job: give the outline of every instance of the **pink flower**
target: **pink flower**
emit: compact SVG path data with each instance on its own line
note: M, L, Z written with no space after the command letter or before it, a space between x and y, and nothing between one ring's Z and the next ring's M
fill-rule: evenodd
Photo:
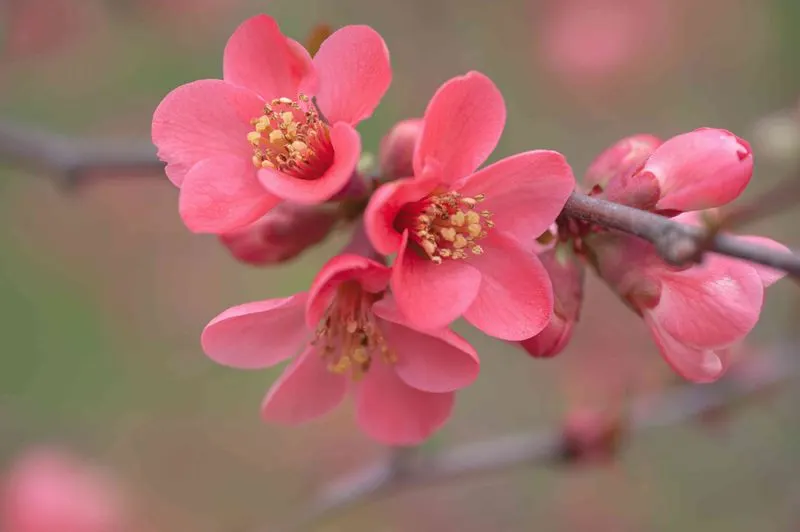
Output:
M553 303L552 288L546 272L532 250L531 242L552 224L575 186L571 170L562 155L551 151L533 151L512 156L475 172L496 146L504 126L506 112L502 96L490 80L478 72L450 80L437 91L425 112L423 130L413 161L415 177L392 182L377 189L365 213L366 230L375 248L383 254L398 253L392 269L391 287L399 308L417 328L441 328L462 315L471 323L486 333L507 340L523 340L540 332L549 322Z
M121 505L118 495L110 481L99 473L74 458L56 449L36 448L25 453L14 462L4 482L0 514L0 528L5 532L117 532L122 530L123 522Z
M223 57L223 80L200 80L178 87L166 96L153 115L152 136L171 182L181 188L179 207L184 222L194 232L227 233L252 223L284 199L314 205L330 199L350 182L360 156L360 137L353 127L371 114L392 80L387 46L375 31L365 26L347 26L334 33L323 44L313 60L301 45L283 35L273 19L263 14L245 21L228 40Z
M676 372L691 381L706 382L718 379L728 367L728 349L745 338L759 320L765 289L783 276L782 272L712 253L707 254L702 264L684 268L672 267L660 260L651 244L637 238L618 234L605 233L593 236L590 245L597 260L598 271L607 283L635 310L642 316L663 356ZM786 249L782 244L761 237L743 237L771 247ZM683 223L697 223L697 213L686 213L673 219Z
M583 296L584 268L568 245L557 245L538 254L539 258L549 275L553 285L554 297L554 309L549 323L539 334L519 343L531 356L538 358L552 357L560 353L568 344L572 336L573 329L579 318Z
M601 188L605 199L647 210L674 212L701 210L726 204L737 198L748 184L753 172L753 158L749 144L726 130L702 128L694 131L676 136L662 143L657 138L646 135L638 135L624 139L601 154L591 166L587 174L587 185Z
M379 155L381 174L385 179L392 179L413 176L413 159L416 146L422 133L423 120L416 118L399 121L381 141Z
M338 218L337 212L323 207L302 205L284 201L271 210L260 219L246 227L219 236L220 240L237 260L250 264L257 265L277 264L293 259L310 247L320 242L331 232Z
M262 415L265 420L293 424L304 422L323 415L341 403L349 388L355 393L357 424L372 438L385 444L404 445L419 443L443 425L451 413L455 391L468 385L476 378L479 368L478 356L466 341L447 329L419 332L403 317L386 291L391 269L364 257L349 254L336 256L323 267L308 292L289 297L244 304L227 310L212 320L203 331L202 344L207 355L220 364L247 369L267 367L297 355L268 393L262 405Z

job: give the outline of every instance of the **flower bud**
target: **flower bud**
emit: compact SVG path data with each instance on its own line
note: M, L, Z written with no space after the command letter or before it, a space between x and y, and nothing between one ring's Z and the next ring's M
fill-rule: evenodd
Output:
M629 177L639 169L662 142L659 138L646 134L639 134L622 139L600 154L592 163L587 170L584 181L585 186L589 189L597 187L604 191L612 180L617 180L624 176Z
M413 159L415 147L422 133L423 123L422 119L407 119L397 123L381 141L379 153L381 172L383 177L392 179L413 176Z
M565 460L574 463L607 463L615 457L621 445L625 429L619 416L588 409L578 409L569 413L566 419L562 430L563 454Z
M241 229L221 235L220 240L237 260L254 265L265 265L281 263L295 258L308 248L322 241L330 232L336 223L338 216L336 212L321 206L309 206L283 202L252 224Z
M540 253L539 257L551 278L554 292L554 310L549 324L537 335L519 343L532 357L543 358L555 356L565 348L571 338L573 328L579 317L583 294L584 268L567 246L555 246Z
M121 502L111 482L99 473L72 457L57 450L41 448L30 451L16 461L5 479L0 506L0 530L11 532L117 532L122 529L123 521Z
M659 184L660 196L654 208L659 210L682 211L700 210L727 204L739 196L749 182L753 169L753 158L749 144L728 131L720 129L702 128L670 139L657 148L638 173L640 179L652 176Z

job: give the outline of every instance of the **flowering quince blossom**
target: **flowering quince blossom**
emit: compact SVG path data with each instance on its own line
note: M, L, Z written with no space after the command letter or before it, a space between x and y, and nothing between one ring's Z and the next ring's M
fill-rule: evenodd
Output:
M15 460L3 483L2 495L0 499L0 529L4 532L120 532L123 528L123 512L121 502L113 484L99 472L84 464L75 458L57 449L40 447L30 450Z
M394 445L418 444L443 425L451 413L455 391L468 385L478 376L479 362L476 353L466 341L448 329L418 331L398 310L387 290L390 276L390 268L362 256L344 253L333 258L320 271L308 292L285 298L249 303L228 309L210 322L202 333L202 345L207 355L220 364L247 369L268 367L295 356L282 375L269 391L262 405L262 415L265 420L296 424L321 416L336 407L344 398L349 388L355 393L357 422L363 431L378 442Z
M417 328L441 328L461 316L486 333L505 340L524 340L541 331L549 321L553 305L552 287L547 273L529 244L552 224L574 187L574 176L562 155L551 151L532 151L509 157L476 172L495 147L504 127L506 112L502 97L492 81L475 71L446 82L436 93L426 109L413 160L414 175L381 186L373 195L365 213L366 232L378 253L398 255L392 267L391 288L399 308Z
M182 85L166 95L153 116L152 137L170 180L180 188L179 210L186 225L195 232L224 234L256 221L284 199L311 205L326 201L342 190L351 180L362 150L359 136L353 126L370 116L390 84L391 74L388 51L382 38L368 26L346 26L325 39L313 60L302 46L282 34L273 18L261 14L242 23L231 36L224 50L222 80L205 79Z
M605 199L647 210L674 212L702 210L727 204L739 196L748 184L753 173L753 158L749 143L726 130L710 128L702 128L672 138L663 143L658 139L649 135L639 135L623 139L600 155L590 168L587 177L587 186L601 188Z
M701 264L688 267L675 267L662 262L652 244L634 237L613 233L602 233L589 237L588 245L592 248L599 274L643 319L666 361L682 376L692 381L707 382L718 379L727 368L730 347L744 339L758 321L764 298L764 289L783 277L784 272L716 254L708 254ZM748 236L743 238L772 248L786 250L784 246L767 238ZM694 224L699 223L699 212L680 214L674 220L681 223Z

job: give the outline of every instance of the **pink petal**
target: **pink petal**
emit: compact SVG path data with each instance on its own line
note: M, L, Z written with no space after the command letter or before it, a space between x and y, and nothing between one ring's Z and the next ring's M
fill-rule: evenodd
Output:
M333 257L325 264L315 278L309 291L306 318L308 326L313 328L321 321L336 292L337 288L343 283L349 281L356 281L366 291L372 293L382 292L387 288L391 272L389 268L382 264L361 256L350 254L344 254Z
M423 391L437 393L454 391L470 385L478 376L480 363L476 352L468 342L448 329L443 329L424 333L413 328L399 310L391 299L384 299L373 305L373 312L382 319L380 328L389 346L397 356L397 362L393 365L397 375L408 385Z
M304 204L316 204L321 203L329 199L339 192L350 182L361 154L361 143L359 134L349 125L341 122L334 125L330 130L331 141L334 152L334 160L330 167L321 176L309 176L309 178L297 178L272 169L261 169L258 173L259 180L265 188L277 196L289 200Z
M592 162L585 175L583 183L587 191L596 186L604 189L610 181L632 174L642 165L662 142L660 138L647 134L639 134L622 139L603 152Z
M748 143L725 130L705 128L671 138L655 150L643 167L642 172L651 172L659 182L661 190L661 198L656 205L656 209L685 211L699 210L726 204L739 196L749 182L753 168L753 157Z
M689 345L711 347L732 344L747 335L757 322L763 302L763 285L758 273L749 264L717 255L708 255L702 264L679 272L665 268L658 276L661 280L661 295L657 305L649 311L652 319L669 335L678 341Z
M454 260L445 260L440 265L418 255L413 249L409 249L407 229L403 234L403 240L392 269L391 287L399 308L417 328L426 330L443 328L462 315L476 297L481 281L480 273L466 262Z
M723 347L719 348L702 348L694 347L681 343L671 336L652 318L645 313L645 320L656 343L664 358L675 371L686 379L700 383L712 382L720 378L729 367L728 360L729 350Z
M514 155L489 166L464 179L453 187L465 196L485 195L486 199L479 205L480 210L491 210L496 230L508 234L527 244L546 231L555 220L575 186L575 180L570 167L562 155L552 151L539 150Z
M379 442L388 445L412 445L420 443L429 437L447 421L451 414L454 403L454 393L443 393L439 394L420 391L407 385L382 361L371 366L369 373L357 387L356 412L358 424L367 435Z
M310 331L305 327L304 314L307 293L301 293L288 298L268 300L244 304L228 309L213 319L204 329L201 338L203 350L212 360L223 365L246 369L262 368L274 365L296 354L304 343L310 338Z
M418 178L400 179L379 187L371 197L364 215L365 229L372 244L378 252L386 255L396 252L402 243L402 235L395 226L396 218L406 204L420 200L432 192L438 185L438 181L426 177Z
M187 227L193 232L221 234L242 228L258 219L281 201L262 187L256 178L255 169L249 159L239 158L231 156L221 156L211 159L206 159L196 164L185 177L180 193L179 204L180 214Z
M575 324L575 320L568 320L561 317L554 313L549 323L540 333L533 337L520 342L521 347L534 358L547 358L555 356L565 349L571 339L573 330Z
M152 140L158 149L158 157L167 163L166 174L176 186L180 186L187 172L199 161L220 156L233 155L248 160L252 157L253 149L246 139L247 133L253 129L249 122L252 118L263 114L263 102L254 92L217 80L199 80L176 88L163 99L154 113L152 125Z
M319 77L319 90L317 94L317 102L324 116L332 123L341 121L354 125L370 116L379 103L391 83L392 75L388 49L380 35L368 26L345 26L332 34L323 42L313 60Z
M465 319L486 334L505 340L518 341L528 339L542 331L549 323L553 310L554 300L551 282L546 270L534 254L523 249L517 241L492 231L487 238L481 241L484 251L482 255L468 259L471 264L480 271L481 277L480 289L472 304L464 314Z
M274 19L264 14L249 18L238 27L228 41L224 50L223 69L225 81L253 90L268 101L280 97L296 98L301 81L308 75L313 75L313 65L307 52L303 53L283 35Z
M421 175L430 158L441 166L440 180L445 183L451 183L470 174L487 159L497 145L504 127L506 116L505 106L501 93L490 79L477 72L470 72L464 76L453 78L441 86L430 101L424 116L424 129L414 159L415 175Z
M312 420L329 412L335 408L343 401L348 389L348 382L346 378L328 371L325 362L314 348L309 347L290 364L270 389L261 406L262 418L267 421L289 424L297 424Z
M756 270L760 277L765 288L770 286L786 276L786 272L758 264L747 262L747 264ZM738 238L749 242L755 244L778 251L791 252L789 248L780 243L768 238L759 236L739 236Z

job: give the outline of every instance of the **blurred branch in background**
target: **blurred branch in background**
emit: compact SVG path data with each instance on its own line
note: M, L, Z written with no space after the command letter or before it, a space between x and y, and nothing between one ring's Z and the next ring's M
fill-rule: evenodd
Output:
M150 142L138 140L126 140L120 139L109 141L98 139L76 139L23 125L0 120L0 159L43 170L54 174L64 186L72 186L98 172L111 175L117 173L128 175L132 172L154 173L163 171L164 164L156 157L155 149Z
M688 384L635 399L624 419L615 419L598 413L567 421L562 428L554 428L506 436L484 442L463 445L429 455L410 449L393 449L385 460L356 471L326 485L307 508L300 510L301 517L284 528L280 532L297 532L305 530L321 519L331 517L352 507L384 498L405 490L446 483L477 475L501 472L513 468L540 466L546 467L584 464L613 458L616 452L636 434L654 428L675 425L730 411L753 402L793 378L799 370L797 347L792 341L786 341L773 351L741 363L740 372L733 369L727 376L713 384L704 385Z

